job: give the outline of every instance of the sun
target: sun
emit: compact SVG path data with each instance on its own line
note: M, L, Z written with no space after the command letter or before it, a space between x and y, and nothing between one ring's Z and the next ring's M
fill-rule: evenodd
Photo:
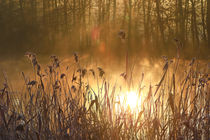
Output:
M124 93L121 93L120 98L121 106L123 106L124 110L125 110L129 109L130 111L134 113L134 112L138 112L141 108L141 98L138 93L139 92L133 91L128 91Z
M138 101L139 99L137 94L135 93L137 92L131 91L129 92L127 92L127 98L126 102L127 106L129 106L133 111L138 105Z

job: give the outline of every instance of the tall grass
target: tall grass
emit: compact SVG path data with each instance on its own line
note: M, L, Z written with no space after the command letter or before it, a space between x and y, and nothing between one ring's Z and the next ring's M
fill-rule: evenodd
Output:
M133 88L136 90L138 95L143 97L142 92L146 98L142 98L141 106L136 107L136 111L130 108L125 106L125 102L116 99L121 95L121 87L128 88L132 79L126 82L127 85L111 85L107 79L105 71L101 67L93 68L87 68L82 65L77 54L74 54L74 62L67 66L62 66L61 61L55 56L50 56L51 62L47 67L41 67L34 53L25 53L31 62L34 75L27 76L24 72L22 75L24 81L23 90L17 93L14 93L5 75L5 81L3 88L0 92L0 139L94 139L111 139L115 140L122 139L181 139L201 139L205 140L209 139L209 120L210 122L209 109L210 94L209 85L209 70L208 66L199 69L199 61L194 59L186 65L179 68L180 62L178 57L173 61L164 56L165 64L163 68L163 74L157 85L147 85L149 88L146 94L143 88L144 77L147 73L142 74L139 85Z

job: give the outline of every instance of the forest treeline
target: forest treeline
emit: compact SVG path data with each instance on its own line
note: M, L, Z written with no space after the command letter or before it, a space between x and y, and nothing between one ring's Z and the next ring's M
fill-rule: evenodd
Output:
M162 53L172 53L176 48L176 42L179 42L186 52L198 50L207 54L210 47L210 0L0 0L0 53L9 53L28 50L45 52L49 52L60 49L65 51L69 51L76 49L83 51L90 51L95 50L98 44L107 47L114 52L118 52L119 46L122 46L117 37L118 30L123 29L126 34L125 38L127 47L129 51L136 52L143 50L151 50L157 49ZM99 50L104 51L103 47Z

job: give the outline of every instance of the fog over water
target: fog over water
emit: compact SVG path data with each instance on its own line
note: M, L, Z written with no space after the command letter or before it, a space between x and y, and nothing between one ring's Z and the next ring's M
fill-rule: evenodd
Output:
M50 1L47 3L41 0L30 2L25 1L22 3L15 0L13 1L2 1L0 5L0 73L2 78L3 71L7 73L10 79L17 79L21 72L30 70L31 66L24 55L27 52L35 52L39 61L42 65L46 66L50 60L49 59L50 55L55 55L59 57L65 66L71 63L74 51L79 54L81 59L86 66L94 65L95 67L100 66L114 75L122 73L126 71L126 59L128 59L129 68L140 73L148 71L154 71L158 73L153 75L153 77L161 72L155 69L161 69L164 62L162 62L162 56L166 56L171 59L175 58L179 50L180 59L190 61L194 56L199 60L209 61L209 57L210 48L208 44L209 38L209 27L207 7L209 4L207 0L201 1L195 0L196 6L187 1L178 4L174 1L164 1L164 3L157 1L132 0L126 1L117 0L109 1L84 0L80 1L71 0L63 1ZM3 77L0 81L2 84Z

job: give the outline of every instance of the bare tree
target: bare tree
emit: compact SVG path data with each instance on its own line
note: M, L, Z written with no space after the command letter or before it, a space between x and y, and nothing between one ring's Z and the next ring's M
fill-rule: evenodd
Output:
M207 20L207 25L208 39L208 47L210 47L210 1L208 0L207 1L207 18L206 16Z
M195 0L191 0L192 5L191 18L191 29L192 33L193 45L199 46L199 39L198 35L200 34L198 34L197 19L196 10L195 6L196 2Z
M116 16L117 4L116 0L113 0L113 19L115 25Z
M185 35L184 37L185 32L185 28L184 24L185 26L185 21L183 11L183 4L182 0L178 0L178 9L179 13L178 11L179 15L179 19L178 17L179 21L178 20L179 24L179 33L180 39L182 42L183 44L185 41Z
M160 1L158 0L154 1L156 2L156 8L157 16L157 20L159 28L162 41L164 44L165 39L164 35L164 31L163 24L160 11Z
M205 21L205 14L204 9L205 11L204 6L204 0L201 0L201 14L202 24L202 28L203 38L205 42L206 40L206 34Z

